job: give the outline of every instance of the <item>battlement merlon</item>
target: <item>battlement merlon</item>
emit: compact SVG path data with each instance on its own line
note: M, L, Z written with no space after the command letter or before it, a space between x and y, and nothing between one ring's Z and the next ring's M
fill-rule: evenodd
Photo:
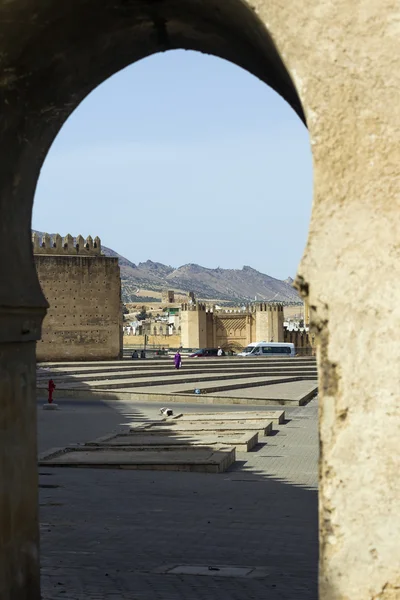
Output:
M207 308L206 303L197 302L193 304L189 303L185 303L181 304L181 311L196 311L200 312L201 311L206 312Z
M279 302L260 302L253 305L253 310L258 311L276 311L283 312L283 310L284 304Z
M51 236L46 233L41 237L36 233L32 234L33 253L36 254L73 255L92 256L98 256L102 255L101 250L101 242L100 238L96 236L94 239L90 236L85 239L79 234L75 239L69 234L63 238L58 234Z

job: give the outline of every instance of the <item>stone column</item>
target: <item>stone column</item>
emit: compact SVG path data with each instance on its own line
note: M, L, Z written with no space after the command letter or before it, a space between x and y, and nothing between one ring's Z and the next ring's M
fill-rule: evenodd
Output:
M400 523L399 436L400 413L399 396L400 346L396 335L400 327L399 242L399 146L400 114L392 92L400 86L399 53L395 51L395 37L389 33L399 21L381 13L383 5L377 2L376 9L365 20L359 3L359 18L354 21L334 61L324 60L330 67L323 77L330 82L330 92L314 89L313 106L308 109L308 122L313 150L315 190L308 244L299 270L298 287L309 301L311 331L318 339L320 438L320 475L319 498L320 535L320 579L319 592L321 600L396 600L400 597L399 552ZM327 4L326 23L333 23L335 7ZM348 13L336 21L336 28L345 30ZM313 42L321 53L324 44L322 35ZM348 2L348 6L353 12L356 4ZM309 81L302 81L303 87L311 87ZM373 22L375 28L372 34L368 24ZM345 76L335 65L343 65ZM357 69L348 66L353 59ZM351 47L351 54L342 55Z
M35 348L45 310L0 307L0 518L0 600L40 600L39 564L38 495L36 427L36 404L35 391L36 373Z
M47 303L41 290L34 265L31 230L31 204L40 167L43 157L32 142L28 131L21 129L18 134L12 114L17 114L18 105L14 96L4 103L4 125L0 137L2 148L7 148L0 173L0 524L0 600L40 600L38 504L35 375L36 365L35 352L36 340L40 339L42 322L46 312ZM23 121L27 126L34 123L34 118Z
M6 148L0 173L0 524L0 600L40 600L38 502L36 408L35 388L36 380L35 345L41 334L41 325L46 312L47 304L40 287L33 259L31 228L31 205L37 178L43 157L33 143L27 131L22 130L18 133L12 116L19 110L15 97L4 103L4 125L0 137L2 148ZM34 118L23 121L28 125L34 124Z

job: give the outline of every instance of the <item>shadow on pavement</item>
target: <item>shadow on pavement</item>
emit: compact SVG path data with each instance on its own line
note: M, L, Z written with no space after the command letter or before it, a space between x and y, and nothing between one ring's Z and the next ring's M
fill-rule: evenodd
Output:
M283 478L273 477L250 462L257 452L239 455L236 465L223 474L116 470L112 469L40 468L42 600L100 600L104 598L138 600L247 600L251 598L264 598L268 600L315 600L317 595L318 530L317 515L317 491L305 485L292 484ZM116 400L100 401L97 396L91 400L54 399L60 404L60 411L41 411L42 400L38 401L38 430L39 450L86 442L111 432L123 430L127 423L154 420L148 413L159 408L152 403L147 410ZM263 576L219 576L217 570L221 565L263 568ZM209 575L170 574L172 567L180 565L210 566ZM263 457L264 462L283 456L279 433L274 438L275 454ZM197 412L217 407L196 405ZM267 437L259 445L260 452L268 443ZM175 408L181 413L184 406Z

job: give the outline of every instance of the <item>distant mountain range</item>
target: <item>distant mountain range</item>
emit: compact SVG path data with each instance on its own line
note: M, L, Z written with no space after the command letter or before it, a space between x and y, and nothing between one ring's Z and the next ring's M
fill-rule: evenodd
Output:
M176 268L149 260L143 263L134 264L114 251L103 246L102 250L105 255L118 257L121 270L122 290L124 302L136 302L139 289L150 290L157 292L167 289L172 289L179 292L193 291L198 298L205 299L219 299L227 301L247 301L261 300L293 302L301 302L299 295L292 285L293 281L290 277L285 281L279 280L257 271L249 266L245 266L241 269L206 268L196 264L187 264Z
M290 277L284 281L266 275L248 266L238 269L206 268L196 264L187 264L176 268L148 260L143 263L135 264L108 247L102 246L102 252L107 256L118 257L121 273L122 296L124 302L137 302L141 300L159 299L159 294L164 290L169 289L185 293L192 290L197 298L230 301L230 302L263 301L301 302L299 295L292 286L293 281ZM158 293L153 298L151 292ZM44 233L37 231L38 236Z

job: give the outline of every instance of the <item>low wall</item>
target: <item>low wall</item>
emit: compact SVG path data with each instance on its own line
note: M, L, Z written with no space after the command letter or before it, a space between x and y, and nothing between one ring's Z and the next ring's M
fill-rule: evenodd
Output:
M180 335L148 335L147 338L147 346L152 346L152 345L176 348L180 347L181 343ZM123 335L123 347L134 346L144 346L144 335Z

